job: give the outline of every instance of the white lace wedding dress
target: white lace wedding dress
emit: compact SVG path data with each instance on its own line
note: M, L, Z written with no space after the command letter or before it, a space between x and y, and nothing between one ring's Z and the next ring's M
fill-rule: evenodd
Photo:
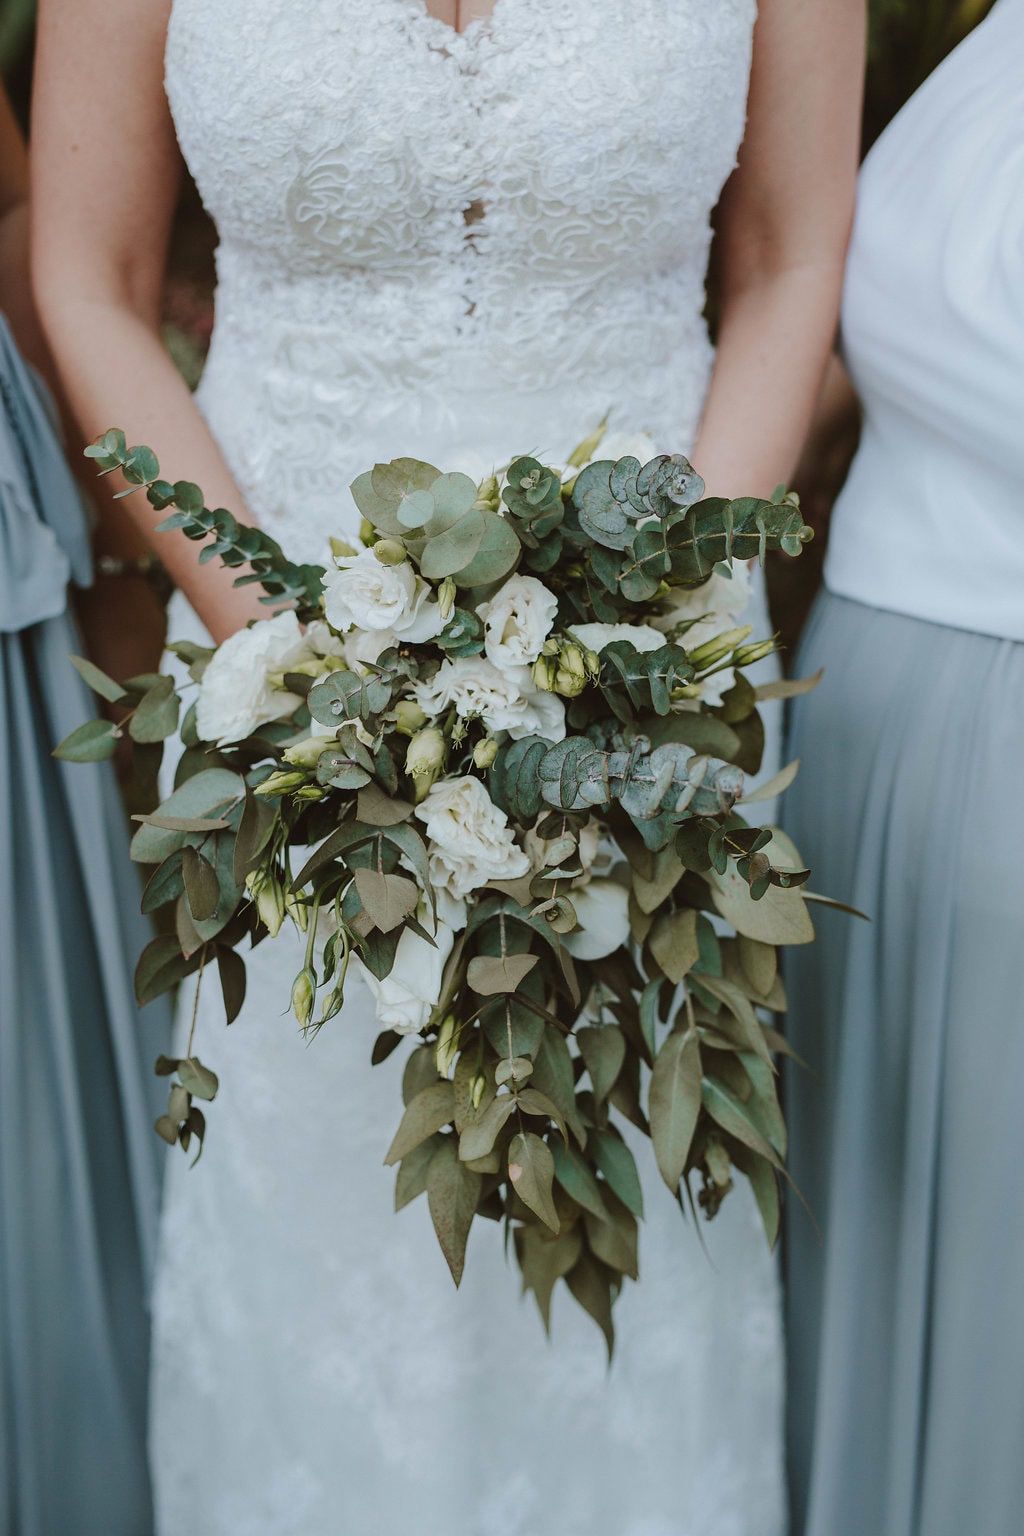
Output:
M300 558L319 559L328 533L352 529L351 478L378 459L411 453L448 467L468 451L493 463L525 450L560 459L611 408L614 427L648 429L666 448L684 451L694 438L712 362L702 314L710 214L742 137L755 0L499 0L493 19L458 36L410 0L175 0L168 37L167 84L182 146L221 234L216 330L199 400L255 515ZM154 1457L160 1536L692 1536L782 1536L781 1353L776 1271L745 1187L705 1230L709 1257L644 1158L649 1217L642 1232L642 1278L619 1302L617 1359L609 1372L599 1332L565 1295L557 1296L550 1344L491 1223L475 1224L461 1293L454 1290L422 1202L393 1215L393 1174L381 1165L398 1114L401 1053L370 1072L375 1027L368 996L354 985L343 1013L306 1047L286 1009L299 952L282 942L252 956L246 1010L226 1031L214 985L201 1000L197 1049L223 1079L199 1168L171 1159L155 1310ZM179 606L171 633L188 627Z

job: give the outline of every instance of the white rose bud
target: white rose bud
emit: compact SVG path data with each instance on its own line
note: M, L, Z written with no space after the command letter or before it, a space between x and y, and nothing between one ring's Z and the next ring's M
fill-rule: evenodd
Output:
M498 753L498 743L492 738L485 738L477 743L473 751L473 760L476 767L482 770L486 770L492 766Z
M442 619L446 624L454 609L457 592L457 587L453 578L449 576L444 579L438 589L438 604Z
M315 979L309 969L305 969L296 977L291 994L291 1006L300 1026L305 1029L312 1020L315 997Z

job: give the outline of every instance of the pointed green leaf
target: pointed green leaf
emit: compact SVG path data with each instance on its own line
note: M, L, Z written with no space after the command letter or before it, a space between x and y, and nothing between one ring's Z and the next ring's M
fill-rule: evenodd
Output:
M636 1218L642 1219L644 1211L641 1183L633 1154L623 1140L611 1130L597 1130L592 1133L593 1157L598 1168L610 1187Z
M695 1032L678 1030L667 1036L656 1058L650 1085L650 1112L651 1136L659 1169L667 1186L675 1195L685 1169L701 1106L701 1066L699 1038Z
M59 760L76 763L85 763L105 760L112 757L121 734L119 728L110 721L96 720L87 722L70 733L53 751L52 755Z
M585 1065L590 1075L596 1102L602 1103L611 1091L623 1066L626 1054L626 1039L616 1026L586 1027L578 1030L576 1036Z
M450 1081L439 1081L429 1085L416 1094L408 1105L384 1161L387 1167L403 1160L416 1146L452 1121L454 1114L454 1089Z
M457 1287L461 1281L469 1232L479 1199L482 1180L481 1175L467 1168L459 1158L454 1138L447 1136L436 1150L427 1171L427 1191L430 1214L439 1242Z
M509 1179L519 1197L553 1232L558 1233L560 1225L552 1194L554 1163L550 1149L541 1138L530 1132L516 1134L510 1144L508 1152Z

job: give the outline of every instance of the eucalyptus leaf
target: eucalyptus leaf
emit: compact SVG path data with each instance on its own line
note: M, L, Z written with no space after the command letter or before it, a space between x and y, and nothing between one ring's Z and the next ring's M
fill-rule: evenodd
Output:
M481 1175L470 1170L460 1161L454 1139L447 1136L436 1150L427 1171L427 1190L429 1210L438 1240L457 1286L461 1280L464 1267L467 1239L479 1199L482 1180Z
M550 1149L540 1137L530 1132L514 1135L508 1150L509 1178L519 1197L556 1235L561 1228L553 1198L554 1162Z
M650 1084L650 1113L651 1135L658 1167L667 1186L675 1195L685 1170L701 1108L701 1056L698 1036L691 1030L677 1030L666 1038L656 1058Z
M403 1160L417 1145L453 1121L455 1105L453 1085L447 1081L438 1081L422 1089L408 1105L384 1161L386 1166L391 1166Z

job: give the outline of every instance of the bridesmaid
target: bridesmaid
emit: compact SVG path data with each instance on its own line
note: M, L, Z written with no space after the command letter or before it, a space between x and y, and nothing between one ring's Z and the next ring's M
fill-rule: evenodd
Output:
M151 1121L159 1095L149 1064L169 1022L160 1008L141 1025L132 996L131 966L146 937L135 874L128 862L124 821L110 765L69 766L50 757L54 745L96 711L67 658L82 647L67 609L67 584L90 582L90 551L81 502L60 451L48 399L14 344L9 319L29 352L44 360L25 281L24 151L5 99L0 97L0 1532L13 1536L148 1536L153 1529L145 1453L148 1340L147 1292L157 1215L158 1157Z
M845 351L866 412L861 447L834 516L823 592L800 650L800 672L826 667L823 687L795 705L790 750L804 761L803 789L787 799L786 826L814 869L816 887L871 914L870 925L826 911L817 945L796 953L788 968L793 1044L815 1072L793 1071L789 1084L793 1176L821 1227L821 1237L796 1200L788 1208L791 1487L795 1536L1004 1536L1020 1529L1024 1507L1024 1214L1019 1196L1024 1134L1020 1097L1024 1076L1024 863L1024 417L1024 0L998 0L988 18L934 73L876 145L863 171L843 312Z

